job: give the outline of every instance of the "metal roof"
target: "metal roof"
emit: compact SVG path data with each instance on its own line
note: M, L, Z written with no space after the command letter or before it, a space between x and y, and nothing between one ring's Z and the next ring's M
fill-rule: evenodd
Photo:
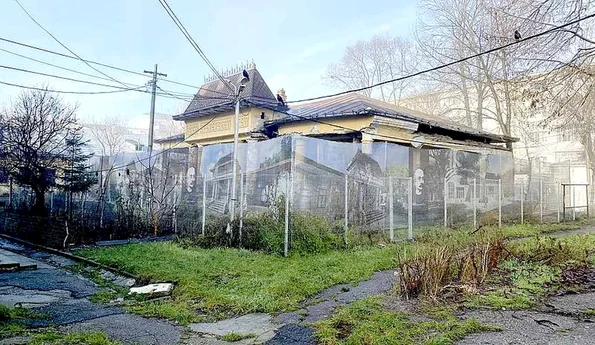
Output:
M313 119L344 116L363 115L370 115L383 116L444 129L449 131L453 131L467 134L473 136L490 139L490 141L504 143L517 141L517 139L510 137L477 130L471 127L459 124L447 119L405 108L355 93L351 93L319 100L293 104L285 111L279 110L279 106L275 106L272 110L279 111L286 115L280 119L268 123L275 124Z
M231 110L234 108L234 96L232 91L219 79L218 79L202 85L187 108L183 113L173 117L174 120L182 120L189 119ZM277 104L276 98L256 68L247 69L250 79L246 86L241 95L242 99L241 106L248 106L248 102L257 102L272 106ZM229 80L235 85L239 85L240 81L243 78L242 71L224 78Z

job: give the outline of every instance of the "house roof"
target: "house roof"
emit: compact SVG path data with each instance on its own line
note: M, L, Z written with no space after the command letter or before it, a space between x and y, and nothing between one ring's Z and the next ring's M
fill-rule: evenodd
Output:
M185 138L185 134L183 133L179 133L181 134L178 134L162 138L156 139L155 138L154 143L161 143L173 141L183 141Z
M347 167L347 171L349 171L353 168L355 164L360 163L366 164L370 165L373 170L374 174L379 175L383 175L382 170L378 162L373 158L369 155L362 152L359 148L356 153L349 163Z
M174 120L182 120L199 117L234 109L234 100L233 91L227 86L220 79L216 79L201 86L191 102L183 113L173 117ZM252 103L261 103L265 105L272 106L277 104L276 98L256 68L247 69L251 81L247 84L241 95L242 99L241 106L244 107L248 106ZM239 85L240 81L243 78L242 71L224 78L229 80L235 85Z
M306 119L314 119L356 115L373 115L397 119L443 129L449 131L464 133L471 136L488 139L492 142L502 143L518 141L514 138L477 130L473 128L460 124L454 122L448 119L405 108L355 93L351 93L319 100L293 104L285 111L279 109L279 105L275 106L273 110L287 114L280 119L268 122L267 125L299 121Z

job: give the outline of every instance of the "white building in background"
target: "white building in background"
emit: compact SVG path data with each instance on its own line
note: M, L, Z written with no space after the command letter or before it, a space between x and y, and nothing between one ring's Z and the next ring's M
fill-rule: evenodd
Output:
M525 119L521 122L513 120L512 135L520 140L513 144L515 162L515 178L518 183L543 180L553 183L587 183L591 182L592 171L588 167L584 145L580 141L577 132L571 128L560 130L546 129L538 123L546 118L545 114L533 114L530 120ZM455 89L447 91L423 93L401 100L401 104L406 107L439 116L443 116L467 124L472 121L471 125L477 126L477 114L470 114L470 119L466 116L462 99ZM483 118L482 123L482 129L494 133L501 133L499 126L495 120ZM494 111L494 106L490 99L485 99L483 105L484 115ZM469 98L471 110L477 107L477 98L471 94Z
M122 135L123 143L120 152L122 153L143 152L148 150L149 114L143 114L142 116L121 126L118 132ZM154 140L173 136L184 131L179 122L174 122L169 114L156 113L154 125ZM93 128L101 130L101 125L89 123L83 123L84 139L88 141L87 145L90 152L92 152L97 156L102 155L102 149L100 144L94 136L93 133ZM154 144L154 150L160 150L159 144Z

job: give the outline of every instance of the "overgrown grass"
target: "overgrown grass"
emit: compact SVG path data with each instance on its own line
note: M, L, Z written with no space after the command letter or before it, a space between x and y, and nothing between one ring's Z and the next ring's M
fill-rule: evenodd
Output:
M112 341L103 333L99 332L71 333L66 334L50 332L39 333L34 335L28 345L120 345L123 343Z
M218 249L185 248L170 242L135 244L115 247L78 250L77 254L91 258L105 264L118 267L152 281L174 280L178 282L174 295L174 303L158 303L148 302L132 307L133 311L148 316L164 317L184 323L210 317L221 317L232 314L244 314L254 312L278 312L296 309L301 301L328 287L341 283L354 283L369 278L375 271L394 268L396 255L395 248L391 246L384 248L369 247L304 256L293 256L289 258L238 249Z
M534 223L518 224L503 227L502 232L505 237L510 238L518 238L534 236L547 234L555 232L573 230L578 229L588 224L584 221L575 221L577 222L555 223L533 224Z
M406 313L392 310L385 308L378 297L369 297L351 304L340 309L332 318L316 323L316 335L320 343L324 345L351 344L392 344L397 345L420 344L451 344L469 334L487 331L500 330L495 327L482 324L475 319L459 320L449 312L441 312L436 318L425 321L411 320Z

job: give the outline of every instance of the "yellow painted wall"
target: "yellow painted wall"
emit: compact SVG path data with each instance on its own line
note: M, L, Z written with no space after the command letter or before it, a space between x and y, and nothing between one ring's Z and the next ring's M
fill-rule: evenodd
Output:
M186 121L186 142L190 144L199 144L204 145L229 142L233 142L234 116L234 111L229 111L218 115L211 115ZM259 127L263 121L273 119L273 111L261 108L244 108L240 110L239 136L240 140L245 140L254 129ZM265 112L265 120L260 120L261 112Z
M279 135L298 133L306 135L313 134L340 133L343 131L340 127L344 127L352 130L353 131L358 131L370 125L374 116L349 116L351 117L335 118L321 119L319 120L325 124L309 121L302 121L283 124L279 125ZM345 132L349 132L349 130L345 130Z

